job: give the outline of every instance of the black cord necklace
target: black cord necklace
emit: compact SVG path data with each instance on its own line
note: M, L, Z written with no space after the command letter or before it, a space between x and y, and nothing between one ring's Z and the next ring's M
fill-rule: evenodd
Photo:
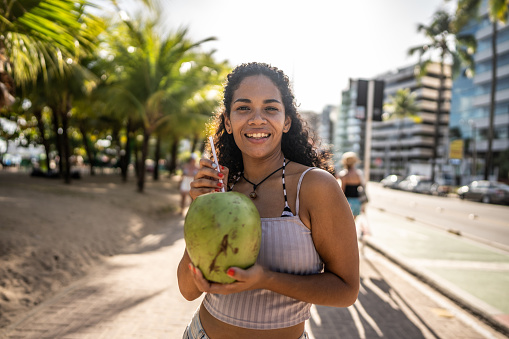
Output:
M249 195L250 198L254 200L255 199L257 198L256 190L259 185L260 185L270 177L277 172L282 169L289 163L291 162L291 160L286 163L284 158L283 165L284 166L282 166L271 173L267 176L261 181L257 184L254 183L248 180L244 175L244 173L241 174L241 177L247 182L252 185L253 185L253 190Z

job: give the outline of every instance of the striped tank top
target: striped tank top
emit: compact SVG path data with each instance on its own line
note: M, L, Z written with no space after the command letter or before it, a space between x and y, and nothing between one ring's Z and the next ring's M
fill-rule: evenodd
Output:
M227 295L214 294L208 293L203 300L203 304L210 314L221 321L235 326L252 329L260 329L267 330L294 326L309 319L311 304L301 301L264 289L259 289ZM314 168L308 168L301 176L297 185L296 215L271 218L261 218L262 234L262 241L259 254L256 262L272 271L299 275L309 275L323 272L323 262L315 249L310 230L302 222L299 217L299 192L304 175Z

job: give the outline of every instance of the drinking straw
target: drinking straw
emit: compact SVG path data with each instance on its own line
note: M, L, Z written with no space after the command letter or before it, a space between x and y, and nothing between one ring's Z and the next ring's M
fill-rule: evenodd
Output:
M211 136L209 136L209 140L211 148L213 154L214 162L215 162L217 171L220 172L220 169L217 158L215 148L213 141L213 137ZM221 189L221 192L225 192L224 185ZM224 182L220 179L219 182L222 183Z

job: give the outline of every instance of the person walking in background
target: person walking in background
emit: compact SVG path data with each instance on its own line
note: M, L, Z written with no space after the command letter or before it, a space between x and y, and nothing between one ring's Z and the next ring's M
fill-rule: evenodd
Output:
M277 68L259 62L239 65L228 76L224 91L223 108L216 116L216 131L214 137L219 167L209 159L201 159L199 170L191 184L190 194L193 199L203 194L218 192L223 186L221 180L228 184L228 190L241 193L250 197L260 214L262 227L262 243L256 263L248 269L230 268L225 272L237 281L230 284L218 284L207 281L198 268L193 265L186 250L179 264L177 273L180 292L188 300L195 300L205 293L203 302L183 334L183 338L210 338L215 339L244 338L308 338L304 322L310 318L311 303L337 307L348 307L356 301L359 289L359 258L354 221L345 197L331 172L330 153L320 153L312 142L301 118L297 112L288 77Z
M363 173L355 167L359 160L357 154L354 152L347 152L343 154L341 162L344 168L339 172L338 176L341 181L341 186L344 193L351 208L358 230L359 238L361 245L360 250L363 255L366 239L366 237L371 235L371 231L365 210L365 206L367 202L367 197L363 180Z
M179 190L181 195L180 210L180 214L183 215L185 208L187 204L187 199L189 196L190 188L190 184L193 180L198 170L196 161L198 157L193 153L183 166L182 169L182 174L181 179L179 185Z
M341 182L341 186L344 193L351 208L354 219L361 213L362 206L361 195L365 194L363 180L361 171L356 168L356 165L359 161L356 152L347 152L342 155L341 161L344 168L339 172L338 176Z

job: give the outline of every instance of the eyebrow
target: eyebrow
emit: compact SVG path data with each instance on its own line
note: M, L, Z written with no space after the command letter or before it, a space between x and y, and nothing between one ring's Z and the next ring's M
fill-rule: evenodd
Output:
M281 102L279 100L275 99L268 99L263 101L264 104L271 103L277 103L281 104ZM240 98L236 100L235 99L234 103L239 102L251 103L251 101L250 99Z

